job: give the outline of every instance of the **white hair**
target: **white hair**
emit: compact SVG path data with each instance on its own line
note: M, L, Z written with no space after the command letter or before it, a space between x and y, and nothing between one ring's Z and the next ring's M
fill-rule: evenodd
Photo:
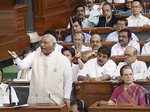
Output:
M55 48L57 42L55 37L51 34L46 34L42 37L48 39L51 41L52 41L54 48Z

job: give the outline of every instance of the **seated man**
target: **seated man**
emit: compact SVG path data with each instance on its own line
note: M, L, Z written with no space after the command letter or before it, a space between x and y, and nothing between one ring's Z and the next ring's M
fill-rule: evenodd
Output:
M128 24L128 21L124 18L120 18L122 19L118 19L116 25L116 31L115 31L111 33L106 37L106 41L109 41L118 42L118 34L120 30L127 28ZM139 41L138 37L133 33L131 33L131 40L138 41Z
M138 0L134 0L132 3L132 15L127 18L128 22L128 26L131 27L136 27L149 26L150 24L150 19L146 17L141 14L143 7L142 8L142 3Z
M70 32L73 33L65 37L64 41L67 43L72 43L74 39L73 34L76 33L82 33L84 36L84 43L85 43L89 44L90 42L91 35L87 33L82 32L82 29L80 24L78 20L77 19L73 19L73 27L72 25L73 29L74 32Z
M101 16L99 17L99 21L97 25L97 27L112 27L116 24L117 18L113 15L112 11L112 7L111 4L107 3L104 3L102 7L102 10L103 16Z
M99 11L95 10L94 10L90 13L92 14L88 16L90 17L86 17L86 15L85 6L81 5L79 5L78 7L77 5L75 12L76 10L76 13L74 17L75 18L77 18L79 22L80 24L81 22L81 26L82 28L95 27L93 26L97 25L100 13Z
M84 43L84 35L81 33L76 33L75 32L73 42L74 44L73 48L75 49L76 53L78 52L82 52L91 50L91 48L90 47L86 47L83 43Z
M120 55L124 55L125 48L129 46L133 47L137 49L138 53L140 53L140 44L138 42L131 39L131 34L130 30L126 29L121 29L123 30L120 30L118 34L119 34L119 38L118 36L119 41L114 45L112 47L111 52L111 56Z
M93 34L90 40L91 51L90 49L90 51L82 52L82 59L85 63L86 62L90 59L93 58L95 58L95 57L97 54L98 49L102 46L102 39L100 35L98 34Z
M85 8L85 16L89 19L87 20L92 21L90 22L94 24L91 26L93 26L97 25L99 18L99 17L102 13L101 5L96 5L94 2L94 0L85 0L86 5Z
M110 99L108 102L101 101L100 103L105 104L103 103L110 105L123 105L138 106L136 105L141 106L146 106L145 94L147 93L147 90L141 86L137 84L136 84L132 81L134 81L134 76L133 76L134 74L132 69L131 66L127 65L125 65L120 69L121 79L124 82L114 90Z
M145 43L142 49L141 55L150 55L150 39L149 42Z
M113 75L116 69L116 65L115 62L108 58L110 58L110 50L108 48L104 47L100 47L98 50L97 55L97 57L86 62L82 70L80 71L79 71L78 75L78 79L79 81L86 80L97 80L101 81L103 80L107 80L112 79L110 78L114 76Z
M0 106L2 106L6 104L11 104L9 105L13 104L17 105L19 101L17 97L16 93L13 87L11 87L8 85L3 83L3 76L1 72L0 75Z
M137 60L137 50L133 47L127 47L124 54L126 58L124 62L121 62L118 64L116 76L117 75L121 76L120 75L120 68L124 65L128 64L132 67L134 75L133 76L135 80L145 79L144 80L146 79L148 74L147 73L147 67L145 62Z
M102 37L98 34L93 34L90 40L90 44L93 52L94 51L97 52L98 50L102 45Z

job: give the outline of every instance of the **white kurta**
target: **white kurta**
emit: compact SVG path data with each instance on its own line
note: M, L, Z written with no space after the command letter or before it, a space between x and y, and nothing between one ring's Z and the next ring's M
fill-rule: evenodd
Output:
M136 60L135 62L131 64L132 70L133 68L134 78L135 80L146 79L146 78L148 74L147 75L148 70L147 72L147 67L145 62ZM116 76L120 76L120 70L123 65L126 65L126 62L120 62L117 67Z
M130 41L126 47L122 47L119 42L112 46L111 51L111 56L120 55L124 55L124 52L127 46L130 46L136 48L139 53L140 53L140 44L136 41Z
M143 48L142 49L141 55L150 55L150 40L148 43L144 44Z
M150 25L150 19L146 17L141 14L140 15L136 17L132 15L127 18L128 22L128 27L141 27L145 25Z
M1 83L0 86L0 106L3 106L3 104L9 104L10 103L9 98L9 92L8 85L3 83ZM19 100L18 99L15 91L14 88L11 87L11 93L12 103L14 103L18 104Z
M70 99L70 95L72 88L72 72L71 65L68 59L60 53L56 52L52 52L50 55L46 56L38 49L39 50L35 51L26 57L26 58L22 60L18 59L20 58L16 59L16 64L22 68L26 68L32 66L32 74L30 84L29 96L28 101L29 104L42 103L61 104L63 103L64 98Z
M107 61L103 66L99 66L97 63L97 58L93 58L95 59L91 59L85 63L83 69L79 71L78 76L87 76L87 75L92 78L96 78L102 76L106 74L111 76L112 78L113 76L113 75L116 69L116 65L114 61L110 60Z
M118 42L118 33L119 32L115 31L111 33L106 37L106 41L111 41ZM132 40L137 41L139 41L138 37L137 37L133 32L131 36Z

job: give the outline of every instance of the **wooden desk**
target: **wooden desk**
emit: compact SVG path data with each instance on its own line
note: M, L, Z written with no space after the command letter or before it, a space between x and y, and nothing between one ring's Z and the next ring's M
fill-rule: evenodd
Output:
M114 31L115 30L111 27L95 27L93 28L83 28L82 31L88 33L95 34L95 33L99 34L103 37L105 38L108 34ZM150 27L129 27L130 30L135 33L139 35L140 36L138 36L140 40L144 40L148 38L149 38L149 33ZM57 40L62 41L60 40L64 40L64 39L70 32L70 30L65 28L58 28L60 29L56 29L56 33L58 38ZM146 34L148 35L145 35Z
M83 81L79 81L81 82L78 82L75 84L76 94L77 99L85 101L85 102L87 105L88 106L89 106L95 102L99 100L108 100L110 98L111 94L112 93L115 86L115 83L109 82L111 81L107 82L100 82L96 81L92 82L85 81L87 82Z
M125 58L125 56L113 56L110 58L116 62L116 63L123 62ZM150 56L137 56L137 59L141 61L143 61L147 63L150 63Z
M36 105L34 106L33 104L32 106L24 107L0 107L0 112L67 112L67 110L65 106L64 105L58 106L49 106L47 105L48 106L41 105L43 106L39 105L38 106Z
M109 100L114 89L116 87L119 85L119 82L103 81L91 81L93 82L87 81L80 81L75 83L76 95L77 99L85 101L85 103L86 103L88 107L97 101L102 100ZM134 82L139 84L141 85L147 89L148 90L150 90L150 81L137 81L139 82Z
M88 111L91 112L150 112L150 107L143 107L137 106L133 107L129 106L113 106L115 105L111 106L104 105L102 106L97 106L98 104L98 102L95 103L89 107Z

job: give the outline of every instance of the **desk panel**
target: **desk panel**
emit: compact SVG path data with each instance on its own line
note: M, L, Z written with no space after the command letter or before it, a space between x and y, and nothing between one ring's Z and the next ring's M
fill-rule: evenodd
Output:
M135 107L131 106L114 106L116 105L111 106L105 105L97 106L98 104L98 102L95 103L89 107L88 111L91 112L150 112L150 107L146 107L134 106Z
M35 106L31 105L33 106L23 107L0 107L0 112L67 112L67 110L65 106L64 105L58 106L47 106L41 105L43 106L39 105L37 106L36 104Z

